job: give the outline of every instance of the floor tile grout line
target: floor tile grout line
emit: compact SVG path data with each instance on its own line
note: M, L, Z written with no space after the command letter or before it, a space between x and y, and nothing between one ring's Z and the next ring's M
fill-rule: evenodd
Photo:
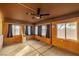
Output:
M39 48L43 48L41 47L37 48L34 49L38 50ZM29 44L29 45L33 46L30 44ZM44 44L44 46L45 46L45 45Z
M41 53L37 50L40 48L42 47L39 47L38 49L34 48L31 44L28 43L30 46L31 47L33 48L42 55L44 54L42 53L45 53L47 51L51 48L52 48L52 46L45 51ZM46 46L45 44L44 46Z
M42 55L47 51L52 48L52 46L45 51L41 53L38 51L39 47L38 49L34 48L30 43L31 47L32 47L40 53L40 55L44 56ZM54 47L54 46L53 45L53 47Z
M35 49L35 51L38 51L36 52L40 53L40 55L44 56L35 48L31 45L29 43L29 46L33 48L34 49Z
M30 47L34 49L34 50L26 54L29 54L35 51L36 51L36 49L33 47L28 43L27 43ZM38 52L39 51L37 51L37 52Z
M38 48L34 48L37 49L42 48L40 47ZM30 44L29 44L29 45L33 46Z
M31 53L31 52L36 51L40 53L40 55L43 54L38 51L38 49L42 47L37 48L37 49L32 46L32 45L27 42L26 42L29 46L33 48L34 50L28 53L27 54ZM48 50L44 51L43 53L47 51ZM44 46L46 46L45 44ZM19 52L19 51L18 50L18 52Z
M27 53L28 55L31 54L32 52L36 51L37 53L34 54L36 54L39 53L38 56L42 55L42 56L46 56L46 54L44 55L45 52L50 51L51 48L54 48L54 46L49 46L49 45L46 46L46 45L43 45L43 44L39 43L36 41L36 43L33 45L31 44L31 42L27 41L28 42L22 43L23 46L21 48L23 47L23 48L27 46L31 47L33 50L30 51L28 53L26 52L26 56L27 56ZM40 52L40 50L37 49L41 48L45 46L45 47L48 47L43 52ZM38 43L38 44L41 44L41 47L39 46L39 48L37 48L35 47L36 45ZM11 54L6 54L6 56L10 55L10 56L15 56L13 54L11 55ZM18 45L19 48L21 45ZM20 49L20 52L22 49ZM24 56L24 54L22 56ZM19 52L19 51L17 53ZM34 42L33 42L34 43ZM38 46L38 45L37 45ZM24 47L23 46L24 46ZM9 49L10 50L10 49ZM26 49L27 50L27 49ZM13 51L14 52L14 51ZM5 55L5 54L4 54ZM34 56L35 56L35 55Z
M42 48L40 47L36 49ZM32 46L31 43L30 45ZM45 44L44 46L46 46ZM29 43L28 42L28 44L29 44Z
M28 53L26 54L28 54L35 51L35 49L33 47L34 50ZM27 44L32 48L28 43Z
M38 49L42 47L40 47L37 49L33 47L32 47L31 43L30 46L36 50L37 50L37 52L38 52L42 55L50 49L52 48L52 46L45 51L41 53L41 52L38 51ZM45 45L44 44L44 46L45 46Z
M43 54L48 51L48 50L52 48L51 46L50 48L49 48L45 51L40 54Z
M14 51L16 50L14 49L10 51L9 54ZM8 54L3 54L6 55ZM24 47L23 46L23 48L24 48ZM18 50L18 52L19 52L19 51Z

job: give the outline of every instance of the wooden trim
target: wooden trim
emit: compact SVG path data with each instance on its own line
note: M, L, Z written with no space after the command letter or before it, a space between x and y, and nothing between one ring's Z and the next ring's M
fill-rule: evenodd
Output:
M36 12L36 10L29 7L23 4L19 3L16 3L21 6L34 12Z
M4 22L13 23L25 24L29 24L32 25L34 24L26 21L19 20L17 19L13 19L8 17L4 17L5 21L4 19Z

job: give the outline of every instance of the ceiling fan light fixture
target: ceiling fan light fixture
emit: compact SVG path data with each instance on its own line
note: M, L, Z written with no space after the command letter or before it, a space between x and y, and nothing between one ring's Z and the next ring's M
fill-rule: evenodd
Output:
M40 19L40 17L38 16L35 17L36 19Z
M32 19L41 19L43 17L41 16L46 16L51 15L49 13L43 14L41 14L41 11L39 7L37 10L37 13L25 13L28 15L33 15Z
M36 19L40 19L41 18L37 16Z

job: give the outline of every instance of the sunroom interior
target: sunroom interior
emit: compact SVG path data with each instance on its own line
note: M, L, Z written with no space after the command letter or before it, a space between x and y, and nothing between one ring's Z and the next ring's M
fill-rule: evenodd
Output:
M79 37L79 5L77 2L76 4L70 3L0 3L0 56L78 56L79 54L79 39L78 41Z

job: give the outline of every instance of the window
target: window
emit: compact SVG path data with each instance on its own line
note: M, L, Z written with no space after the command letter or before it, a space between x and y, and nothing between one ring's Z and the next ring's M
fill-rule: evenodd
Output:
M57 24L57 38L64 38L65 40L65 23L61 23L63 24Z
M28 26L28 35L31 35L31 26Z
M38 35L38 26L35 26L35 34Z
M42 36L46 37L46 26L44 25L42 25Z
M13 35L20 35L20 26L18 25L12 25L12 29Z
M71 23L67 23L57 24L57 38L69 39L76 40L77 40L77 22L69 22Z
M72 39L77 40L77 22L70 22L72 23L67 23L66 26L66 39Z
M34 35L35 34L35 30L34 26L31 26L31 35Z

